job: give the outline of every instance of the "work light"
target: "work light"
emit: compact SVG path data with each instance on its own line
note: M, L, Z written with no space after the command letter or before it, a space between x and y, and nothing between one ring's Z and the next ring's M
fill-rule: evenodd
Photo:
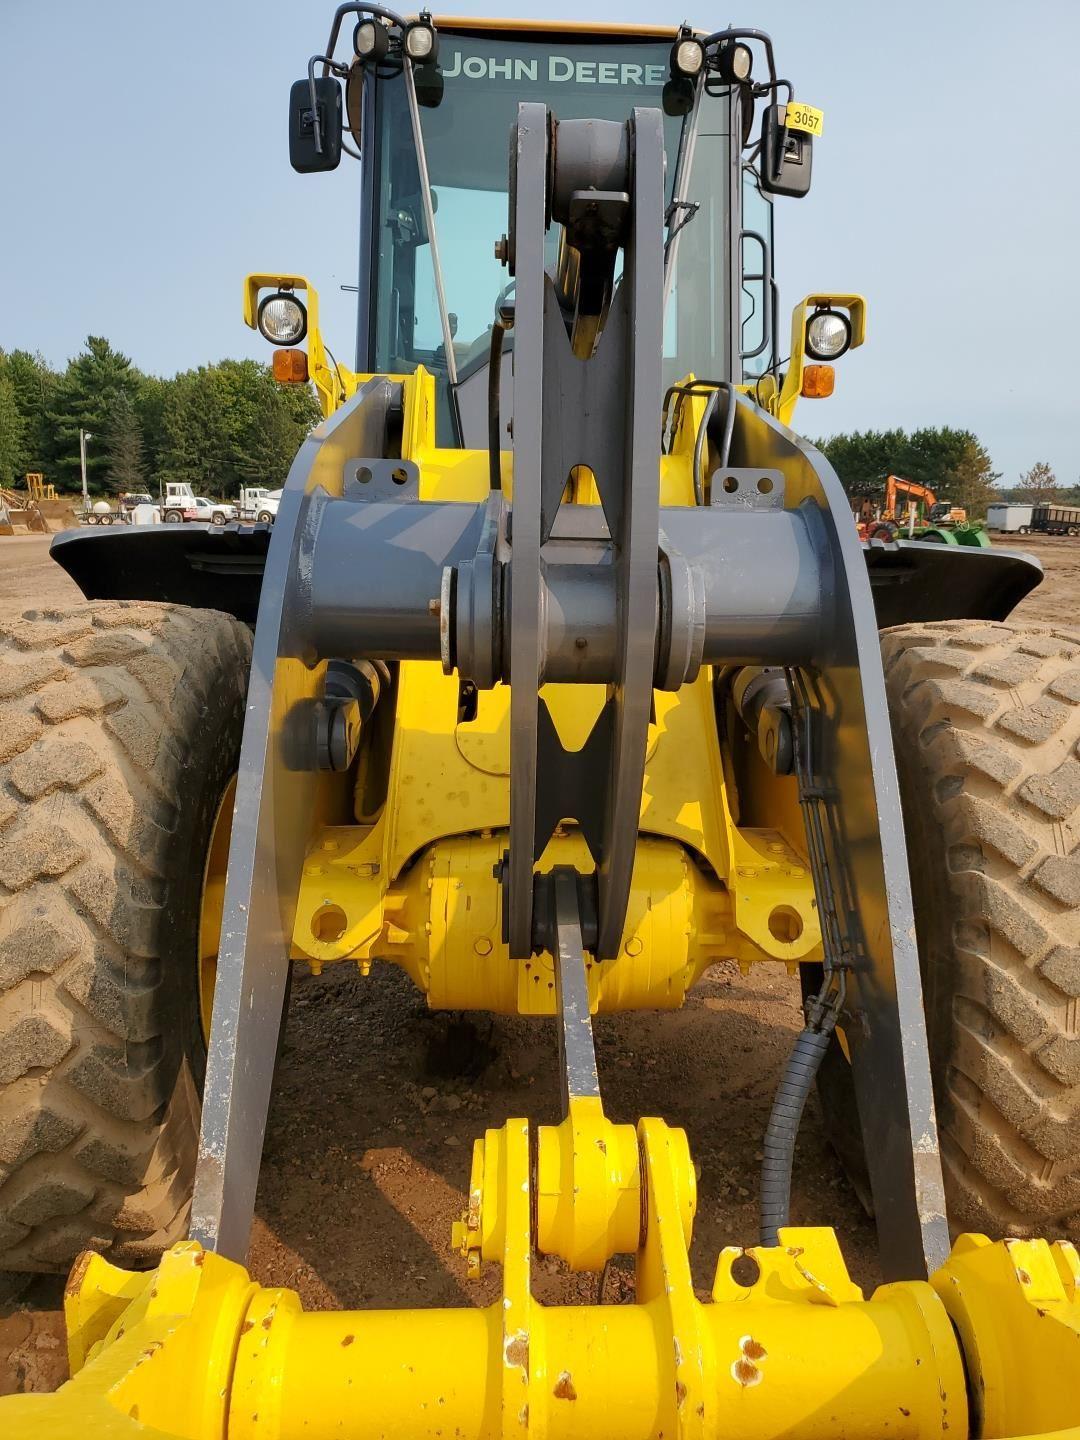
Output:
M736 42L730 42L721 48L717 56L717 68L722 79L729 82L746 82L751 74L753 57L749 46Z
M671 50L671 67L673 74L693 79L702 71L705 61L705 51L701 41L684 33L676 41Z
M389 48L389 34L385 26L375 19L360 21L354 29L354 50L359 58L376 64L384 58Z
M805 336L805 349L808 356L817 361L829 361L844 355L851 343L851 324L847 316L837 311L825 309L816 311L807 322Z
M438 50L438 37L428 12L423 12L418 20L409 24L404 33L404 49L410 60L417 64L431 65L436 62Z
M264 298L260 303L257 314L257 324L260 332L271 344L289 346L294 345L303 340L307 332L307 311L302 302L292 294L280 291Z

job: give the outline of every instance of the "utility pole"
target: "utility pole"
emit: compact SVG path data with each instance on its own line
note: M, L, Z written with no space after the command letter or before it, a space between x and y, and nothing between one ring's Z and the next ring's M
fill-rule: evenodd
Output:
M88 512L90 508L87 481L87 471L86 442L94 437L91 433L80 428L79 432L80 448L80 459L82 491L84 503L84 513Z

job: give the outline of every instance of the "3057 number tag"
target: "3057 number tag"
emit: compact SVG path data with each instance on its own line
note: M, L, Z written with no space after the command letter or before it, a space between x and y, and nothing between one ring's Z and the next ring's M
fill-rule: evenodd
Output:
M805 103L792 101L787 104L785 125L787 129L801 131L814 136L821 136L823 126L823 111Z

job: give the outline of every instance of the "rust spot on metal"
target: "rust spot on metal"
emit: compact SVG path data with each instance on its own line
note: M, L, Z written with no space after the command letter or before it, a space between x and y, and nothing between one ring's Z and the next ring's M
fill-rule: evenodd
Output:
M731 1366L731 1373L734 1379L742 1386L746 1388L759 1384L762 1378L762 1372L750 1361L744 1358L740 1358Z
M677 1408L681 1409L685 1403L687 1394L687 1387L680 1379L676 1379L675 1390Z
M85 1250L78 1255L73 1265L64 1289L65 1299L74 1298L81 1287L84 1277L93 1257L93 1251Z
M910 1417L910 1410L902 1406L898 1407L900 1413L905 1417Z
M241 1335L248 1333L252 1329L254 1328L254 1321L250 1319L246 1319L241 1326Z
M138 1421L139 1417L139 1407L137 1403L131 1406L129 1410L129 1418Z
M522 1368L527 1378L529 1373L529 1338L527 1333L519 1333L510 1338L504 1346L504 1355L507 1365Z
M261 1322L261 1328L267 1331L271 1328L274 1317L274 1311L272 1308L263 1318Z
M705 1407L703 1402L696 1407L696 1413L699 1418L703 1418L705 1413Z
M1018 1267L1016 1271L1017 1277L1022 1285L1030 1285L1032 1282L1030 1274L1022 1268Z
M350 1333L345 1335L340 1342L342 1347L345 1348L353 1344L355 1340L355 1335Z
M572 1381L570 1371L560 1371L553 1393L556 1399L572 1401L577 1400L577 1393Z
M198 1268L202 1268L205 1262L206 1255L204 1251L199 1251L194 1257L193 1263Z
M740 1346L743 1355L750 1361L758 1361L766 1358L767 1352L764 1346L752 1337L747 1336L742 1339Z
M149 1294L149 1298L153 1299L157 1298L158 1294L158 1290L156 1286L151 1288Z

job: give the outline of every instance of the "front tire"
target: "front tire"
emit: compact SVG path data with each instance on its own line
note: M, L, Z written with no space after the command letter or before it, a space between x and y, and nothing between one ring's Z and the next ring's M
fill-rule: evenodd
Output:
M261 511L257 517L258 521L262 523L269 523L273 521L274 515L268 511Z
M250 656L250 632L227 615L175 606L99 602L0 617L0 1270L64 1270L80 1250L93 1247L124 1263L149 1264L186 1229L198 1134L205 1048L200 1018L198 934L204 863L219 802L237 768Z
M1080 1235L1080 759L1080 631L978 621L905 626L884 632L881 640L901 791L949 1214L953 1228L1004 1234Z

